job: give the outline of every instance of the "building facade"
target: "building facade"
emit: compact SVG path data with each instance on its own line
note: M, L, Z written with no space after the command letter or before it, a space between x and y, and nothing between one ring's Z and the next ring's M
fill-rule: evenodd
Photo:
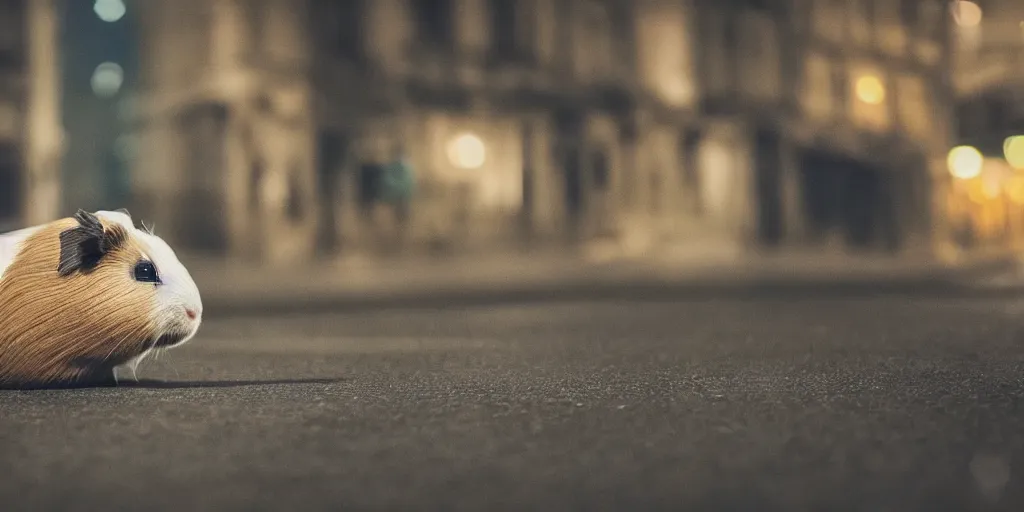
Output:
M805 240L829 244L842 240L845 246L932 250L936 219L934 209L936 180L946 176L944 159L951 140L952 96L950 80L949 15L945 1L808 1L791 3L790 36L797 68L790 76L799 77L800 84L787 84L787 90L799 96L786 98L793 107L786 136L792 161L797 163L803 205Z
M127 207L184 250L281 263L356 253L466 251L608 244L643 253L665 246L724 242L742 250L770 247L822 247L892 251L931 244L936 171L944 175L952 106L947 9L944 0L812 0L715 2L698 0L181 0L177 2L127 2L138 29L138 98L133 101L128 131L137 142ZM416 183L407 221L371 201L372 168L400 155L413 165Z

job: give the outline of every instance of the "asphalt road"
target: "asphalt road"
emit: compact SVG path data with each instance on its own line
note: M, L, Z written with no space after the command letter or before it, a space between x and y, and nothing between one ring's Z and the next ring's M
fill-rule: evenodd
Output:
M859 511L1024 510L1024 299L763 298L484 306L464 309L378 312L254 319L209 319L195 343L138 368L142 383L104 390L0 391L0 510L196 511L201 510L802 510Z

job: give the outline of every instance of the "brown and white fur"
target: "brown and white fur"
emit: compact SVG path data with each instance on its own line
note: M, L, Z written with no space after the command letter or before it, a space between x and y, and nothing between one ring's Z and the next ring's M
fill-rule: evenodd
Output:
M190 275L167 244L153 233L135 228L127 212L78 212L75 216L0 236L0 387L27 387L57 385L85 385L112 382L115 367L136 362L152 351L180 346L194 337L202 320L202 302L197 288Z

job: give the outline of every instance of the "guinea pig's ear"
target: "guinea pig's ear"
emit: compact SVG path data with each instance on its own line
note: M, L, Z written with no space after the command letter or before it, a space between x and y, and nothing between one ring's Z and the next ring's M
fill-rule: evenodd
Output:
M62 276L67 276L77 271L88 272L94 269L106 254L122 245L127 238L128 234L121 226L112 226L106 230L96 215L80 209L74 217L80 226L63 231L60 235L60 261L58 267L58 273Z

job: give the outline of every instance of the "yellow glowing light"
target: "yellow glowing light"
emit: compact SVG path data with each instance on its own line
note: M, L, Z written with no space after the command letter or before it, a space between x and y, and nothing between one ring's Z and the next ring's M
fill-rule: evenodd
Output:
M1024 136L1019 135L1006 138L1003 146L1004 156L1008 164L1012 167L1019 170L1024 170Z
M477 169L481 167L486 160L486 149L483 141L476 135L469 133L463 133L452 139L448 146L448 156L452 164L463 169Z
M104 22L112 23L121 19L126 13L126 7L123 0L95 0L93 9L96 15Z
M857 97L863 102L874 105L880 104L885 101L886 92L884 85L878 76L872 75L865 75L858 78L856 82L855 89Z
M1000 186L1000 182L997 177L994 176L983 180L983 191L986 198L991 199L995 199L999 197L1002 191Z
M1024 177L1016 176L1010 180L1006 187L1007 196L1016 204L1024 204Z
M959 146L951 149L946 160L951 174L955 177L961 179L971 179L976 177L981 173L983 162L983 156L976 148L969 146Z
M953 10L954 19L957 24L963 27L973 27L980 24L983 15L980 6L974 2L966 0L958 0Z
M978 204L985 204L988 198L985 194L983 187L980 184L969 189L968 193L968 197L971 202Z

